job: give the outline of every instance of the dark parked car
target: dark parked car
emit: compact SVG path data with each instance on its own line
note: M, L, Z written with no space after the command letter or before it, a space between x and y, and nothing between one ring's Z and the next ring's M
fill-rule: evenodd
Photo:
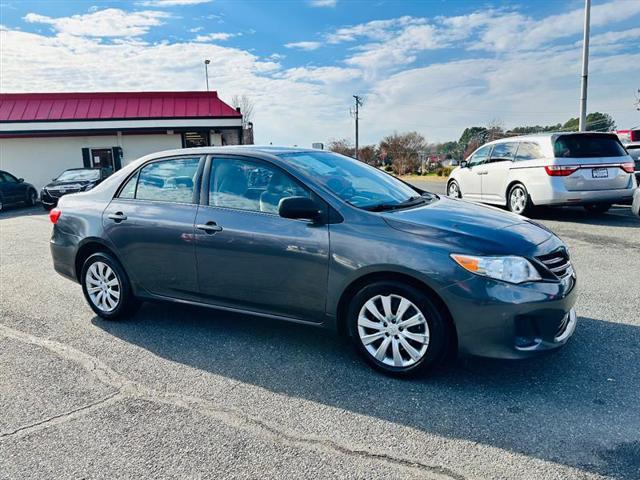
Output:
M634 161L635 165L635 174L638 185L640 186L640 142L636 142L625 145L627 151Z
M20 204L25 204L31 206L35 204L38 198L37 191L33 185L24 181L22 178L17 178L13 175L5 171L0 171L0 211L5 207L9 205Z
M89 190L93 188L105 179L109 174L105 169L91 168L75 168L65 170L42 189L40 196L43 207L47 210L49 210L57 205L59 198L66 194Z
M493 208L424 192L359 161L330 152L268 147L208 147L164 152L144 157L119 171L91 191L63 197L49 216L54 224L50 246L56 271L80 284L91 308L104 319L118 319L133 313L141 300L168 300L330 328L351 337L357 350L372 366L390 374L409 375L438 363L451 351L501 358L522 358L562 346L576 329L576 278L565 244L550 231L522 217Z

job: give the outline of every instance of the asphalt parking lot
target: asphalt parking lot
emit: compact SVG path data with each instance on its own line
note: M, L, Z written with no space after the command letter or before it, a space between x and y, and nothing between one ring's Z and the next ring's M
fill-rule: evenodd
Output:
M0 216L0 478L125 478L138 477L221 478L413 478L474 479L640 478L640 220L632 217L628 208L616 208L596 219L579 209L543 210L536 217L568 242L579 277L578 328L568 346L553 354L520 363L463 358L420 380L396 380L381 376L364 365L345 343L331 334L300 326L175 305L145 304L135 317L125 322L106 322L96 317L85 303L79 286L55 274L51 265L48 243L51 227L42 209L9 209ZM426 187L436 191L444 185L427 183Z

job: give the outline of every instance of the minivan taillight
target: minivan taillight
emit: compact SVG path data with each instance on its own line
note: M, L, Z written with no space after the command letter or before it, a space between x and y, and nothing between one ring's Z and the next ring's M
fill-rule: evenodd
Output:
M546 173L550 176L568 176L578 170L579 166L563 166L554 165L550 166L544 166Z
M633 173L635 170L635 164L632 162L628 162L623 164L622 163L621 167L625 172L629 173Z
M49 218L52 224L56 224L61 214L61 210L57 208L53 208L49 213Z

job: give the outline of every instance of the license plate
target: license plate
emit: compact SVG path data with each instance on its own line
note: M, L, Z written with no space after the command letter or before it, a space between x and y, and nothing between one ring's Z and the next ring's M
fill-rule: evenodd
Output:
M608 169L606 168L595 168L593 169L592 170L592 177L595 178L608 178Z

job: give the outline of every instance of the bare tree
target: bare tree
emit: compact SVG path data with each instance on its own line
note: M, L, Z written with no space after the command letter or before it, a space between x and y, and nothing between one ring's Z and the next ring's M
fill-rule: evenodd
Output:
M243 94L242 96L234 95L231 100L232 106L235 108L239 108L243 116L243 128L247 128L248 124L253 121L254 103L249 96Z
M353 145L350 140L344 138L342 139L331 139L327 147L328 150L347 156L354 157L355 153L355 149Z
M401 175L418 171L420 164L420 154L426 151L428 146L424 137L416 132L409 132L401 134L395 133L384 138L380 143L381 154L392 161L392 168L396 174Z

